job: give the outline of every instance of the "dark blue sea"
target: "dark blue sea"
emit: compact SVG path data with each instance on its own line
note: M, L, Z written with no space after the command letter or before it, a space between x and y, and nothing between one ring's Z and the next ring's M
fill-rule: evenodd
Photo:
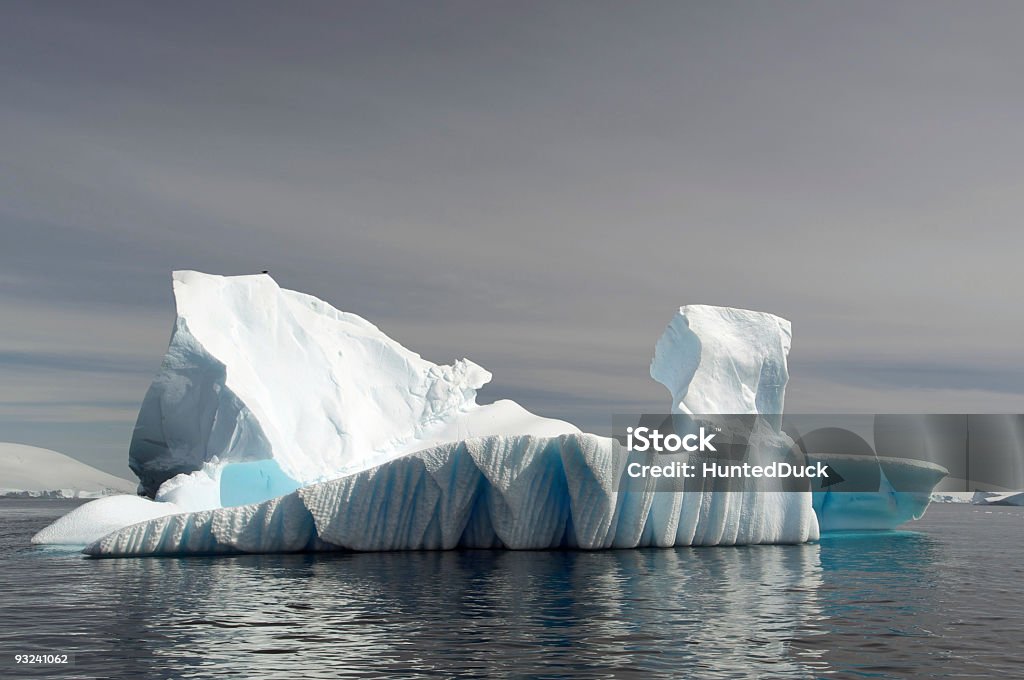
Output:
M1024 508L933 505L924 519L899 532L834 535L811 545L627 550L599 552L514 552L492 551L294 555L96 560L78 554L28 546L30 535L75 506L76 502L0 499L0 677L155 678L316 678L400 676L475 677L774 677L917 677L970 678L1024 675ZM64 667L14 665L14 654L69 654L75 662Z

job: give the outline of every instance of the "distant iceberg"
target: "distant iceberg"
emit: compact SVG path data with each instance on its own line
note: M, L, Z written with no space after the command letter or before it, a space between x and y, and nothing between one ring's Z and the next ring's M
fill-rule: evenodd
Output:
M130 450L130 465L137 475L151 510L114 508L83 520L92 503L63 517L33 540L60 543L63 532L90 539L86 553L101 556L290 551L480 548L625 548L647 546L801 543L818 538L819 526L811 494L775 492L753 480L741 480L728 490L656 491L653 486L618 488L625 459L612 439L583 433L569 423L536 416L510 400L478 406L475 392L492 378L489 372L465 358L444 367L422 359L358 316L337 310L317 298L282 289L267 275L225 277L177 271L173 277L178 316L165 360L142 405ZM791 337L790 322L766 313L706 306L681 307L657 344L650 375L670 389L673 413L764 414L765 444L775 453L788 451L793 443L780 429Z
M133 484L129 481L99 470L63 454L48 449L16 443L0 442L0 497L43 498L95 498L131 492Z
M971 498L970 502L976 505L1013 506L1024 506L1024 491L995 492L985 491L976 491Z

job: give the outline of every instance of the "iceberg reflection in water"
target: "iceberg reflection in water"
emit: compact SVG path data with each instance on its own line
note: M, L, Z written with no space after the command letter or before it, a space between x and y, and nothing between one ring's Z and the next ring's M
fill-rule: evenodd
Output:
M796 636L809 634L821 619L818 591L823 583L818 545L735 548L610 551L478 551L241 556L227 559L105 561L89 564L115 581L138 584L127 618L145 622L132 655L146 656L154 636L165 636L165 653L176 655L202 649L205 657L194 664L228 668L243 660L268 676L294 667L295 657L314 658L321 653L325 667L304 672L307 677L335 677L332 673L367 675L432 668L447 675L474 675L503 665L511 675L561 674L604 675L632 670L668 674L699 668L701 677L728 677L738 668L759 669L774 676L799 676L825 669L824 650L809 646L793 651L789 644ZM151 618L148 611L170 607L174 627ZM146 596L155 590L169 595L167 603ZM178 592L174 583L190 586Z

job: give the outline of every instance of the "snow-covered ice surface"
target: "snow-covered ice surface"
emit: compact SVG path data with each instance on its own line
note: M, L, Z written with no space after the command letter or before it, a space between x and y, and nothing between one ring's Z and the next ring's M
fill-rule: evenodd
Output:
M444 366L424 360L357 315L343 312L312 296L282 289L267 275L224 277L185 271L172 275L178 315L164 362L142 404L130 448L130 466L141 479L141 490L161 500L171 499L189 509L206 509L226 504L216 497L220 473L236 463L262 462L257 473L267 478L265 494L256 490L244 501L260 501L304 485L363 470L401 455L453 438L519 433L552 435L579 431L568 423L534 416L510 401L482 407L475 403L476 390L491 380L491 374L466 358Z
M179 271L173 276L178 315L168 352L141 408L129 455L144 492L156 497L145 508L120 513L122 525L85 548L90 555L111 556L350 549L377 550L471 547L537 548L574 547L592 549L646 546L796 543L817 539L819 528L810 493L767 492L759 480L745 480L731 491L657 491L646 485L617 488L626 459L611 439L582 433L569 423L540 417L510 401L478 406L475 393L491 375L466 358L442 367L419 357L358 316L342 312L313 297L281 289L268 275L224 277ZM670 389L674 413L782 414L791 334L789 322L766 313L704 306L681 307L657 345L650 375ZM786 450L793 442L780 432L780 418L766 417L767 439ZM101 508L96 523L111 528L116 515ZM86 514L80 514L74 532L88 534ZM64 542L57 522L48 542Z
M785 388L788 381L787 357L791 346L791 325L789 321L768 313L703 305L687 305L678 311L657 343L650 371L651 377L666 386L672 395L672 412L692 414L758 414L782 416L784 404Z
M126 480L102 471L55 451L28 445L0 442L0 496L66 498L96 498L107 495L132 492L134 484Z
M122 528L128 523L142 522L158 517L182 513L182 509L171 503L155 502L147 498L131 495L116 495L98 499L78 507L37 533L32 539L32 544L51 545L86 545Z

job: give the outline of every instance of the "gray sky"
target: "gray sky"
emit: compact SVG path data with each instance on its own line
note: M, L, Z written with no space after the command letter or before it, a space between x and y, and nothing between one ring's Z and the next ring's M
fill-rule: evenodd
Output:
M1024 314L1021 310L1024 196L1024 4L1017 2L473 2L123 3L4 1L0 30L0 438L54 448L126 476L127 447L139 402L161 360L174 318L168 272L183 267L224 274L270 270L278 282L362 315L423 356L442 363L467 355L496 374L480 401L511 397L537 412L567 418L588 429L606 429L613 412L663 409L668 395L646 372L655 341L678 305L697 302L768 310L793 320L789 411L1024 411Z

